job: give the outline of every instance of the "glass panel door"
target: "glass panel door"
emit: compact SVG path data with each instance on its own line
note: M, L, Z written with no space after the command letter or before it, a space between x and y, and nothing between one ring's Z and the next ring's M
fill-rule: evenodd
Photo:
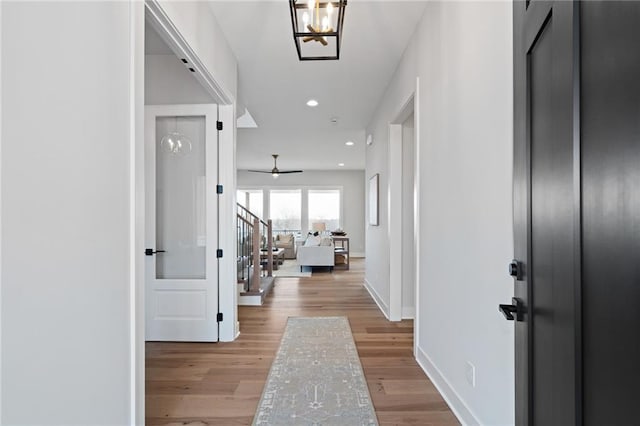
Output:
M206 211L205 116L181 116L179 117L156 117L156 248L165 252L156 254L156 279L206 279Z

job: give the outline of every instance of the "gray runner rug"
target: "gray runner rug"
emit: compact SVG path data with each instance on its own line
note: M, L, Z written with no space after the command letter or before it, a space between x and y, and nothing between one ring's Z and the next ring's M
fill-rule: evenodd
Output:
M377 421L347 317L290 317L287 324L280 346L273 363L252 425L311 425L315 426L336 425L378 425Z

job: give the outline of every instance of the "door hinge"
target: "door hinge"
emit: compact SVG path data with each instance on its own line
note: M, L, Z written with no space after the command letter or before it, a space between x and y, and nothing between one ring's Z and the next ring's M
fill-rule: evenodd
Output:
M217 129L218 131L222 131L223 129L223 122L221 121L217 121L216 126L217 124Z
M217 313L217 322L222 322L223 320L223 313Z
M223 194L223 185L217 185L216 188L216 193L219 194Z
M221 249L217 249L216 253L216 257L218 258L222 258L223 256L223 250Z

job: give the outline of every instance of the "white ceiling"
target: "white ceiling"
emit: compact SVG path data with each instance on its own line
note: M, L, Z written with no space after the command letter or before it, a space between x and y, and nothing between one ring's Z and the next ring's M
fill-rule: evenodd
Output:
M246 106L258 125L257 129L238 129L237 161L239 169L270 169L272 165L271 153L281 154L277 165L283 169L339 169L338 162L345 163L344 169L364 169L364 131L379 101L424 10L425 3L420 1L349 1L345 13L341 56L339 61L299 61L293 40L289 8L287 0L269 1L210 1L210 5L238 61L240 114ZM314 109L304 105L309 98L317 99L320 105ZM357 143L352 148L344 145L348 139ZM339 120L337 124L330 123L333 116Z

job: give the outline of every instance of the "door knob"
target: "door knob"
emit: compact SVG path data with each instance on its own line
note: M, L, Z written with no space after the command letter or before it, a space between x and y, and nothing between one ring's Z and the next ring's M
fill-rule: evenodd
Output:
M525 311L524 306L521 300L514 297L512 300L512 304L499 304L499 310L504 316L507 320L512 321L516 319L518 321L523 321ZM515 318L514 317L514 312L515 314Z
M154 250L150 248L146 248L148 249L145 249L145 254L146 256L150 256L155 254L158 253L163 253L166 251L164 250L160 250L154 251Z

